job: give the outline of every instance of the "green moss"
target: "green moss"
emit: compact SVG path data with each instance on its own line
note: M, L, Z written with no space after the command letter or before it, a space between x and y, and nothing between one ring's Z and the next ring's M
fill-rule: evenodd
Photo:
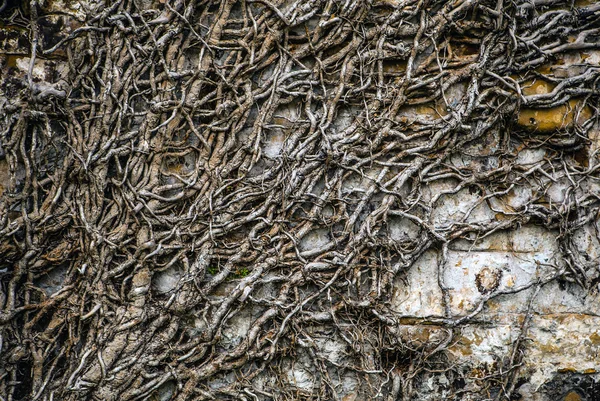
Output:
M220 270L219 265L217 264L212 264L208 266L207 271L208 273L212 275L216 275Z

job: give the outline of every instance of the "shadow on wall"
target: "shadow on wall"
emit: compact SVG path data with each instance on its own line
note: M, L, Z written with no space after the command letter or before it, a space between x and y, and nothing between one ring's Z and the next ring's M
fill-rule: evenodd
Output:
M600 400L600 385L597 374L591 375L585 375L568 372L563 372L556 375L552 380L548 382L539 390L538 395L534 395L528 391L532 390L527 385L523 385L520 392L523 400L549 400L572 401L593 401Z

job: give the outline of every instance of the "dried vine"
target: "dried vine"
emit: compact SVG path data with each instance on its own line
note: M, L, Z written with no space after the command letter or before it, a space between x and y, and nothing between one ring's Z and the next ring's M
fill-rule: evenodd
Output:
M560 278L591 289L598 283L598 263L574 245L573 232L596 219L599 211L597 148L589 133L597 126L600 68L584 61L560 70L551 68L559 59L600 48L600 5L544 0L361 1L189 0L117 0L85 10L87 17L45 38L43 1L31 0L28 5L3 7L2 24L27 27L30 67L24 76L4 64L0 96L2 156L10 175L0 202L0 394L4 400L138 400L167 394L177 400L204 399L340 399L340 377L354 378L358 399L417 400L416 388L424 376L440 370L453 377L446 399L509 399L515 388L525 339L520 338L510 356L474 387L458 387L464 375L445 351L462 325L474 320L489 300L509 292L489 287L481 304L464 316L453 313L443 275L449 245L456 240L476 241L499 231L534 223L557 231L561 254L535 283L509 291L515 293ZM425 318L398 315L389 305L399 278L428 250L437 250L445 313ZM466 190L478 198L471 208L443 220L435 212L441 201ZM424 341L400 336L399 324L411 320L438 326L444 335ZM34 67L41 60L54 60L57 67L52 80L35 79ZM288 370L301 365L314 384L311 388L291 385ZM390 237L390 220L410 221L414 231L401 238ZM522 149L543 149L546 156L526 167L517 160ZM64 276L59 291L43 291L39 281L51 274ZM345 345L344 354L334 359L322 346L324 336ZM518 190L530 193L522 204L504 207ZM241 338L227 334L240 325L246 328ZM492 216L475 218L477 208L487 208ZM172 288L159 283L166 277L178 278ZM562 200L550 195L560 182Z

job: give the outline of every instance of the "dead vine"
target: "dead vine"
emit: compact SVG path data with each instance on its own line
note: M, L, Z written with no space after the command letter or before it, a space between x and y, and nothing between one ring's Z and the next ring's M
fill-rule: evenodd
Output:
M462 325L475 320L488 300L508 292L490 288L479 306L465 315L454 314L443 274L449 244L460 239L474 242L496 232L535 223L557 231L561 254L534 286L559 278L591 288L598 284L598 265L573 244L573 231L596 219L599 211L597 147L588 133L598 123L599 67L581 62L564 69L551 68L559 60L600 48L600 5L558 1L462 0L443 1L117 0L86 10L87 17L46 37L42 1L31 0L29 5L4 7L2 24L26 27L29 37L27 75L3 75L0 100L2 160L10 175L0 202L0 396L6 400L140 400L167 393L177 400L339 399L340 377L352 377L360 399L412 400L422 375L443 370L460 382L464 374L445 351ZM445 313L424 318L398 315L390 306L398 281L427 250L437 250ZM511 356L474 388L448 387L448 400L465 397L508 399L513 391L525 340L520 338ZM477 198L470 208L443 220L436 211L444 199L466 191ZM399 336L399 324L409 320L440 327L440 336L422 341ZM36 61L55 60L57 71L51 82L35 79ZM524 167L518 160L521 149L543 149L546 156ZM392 239L390 221L410 221L411 233ZM321 346L328 338L344 345L344 355L333 357ZM48 275L61 276L60 290L48 293L40 284ZM310 377L311 387L294 386L290 370ZM510 204L509 197L520 191L530 194L520 205ZM559 182L563 189L559 201L550 194ZM481 219L480 208L494 212ZM243 336L231 334L241 325Z

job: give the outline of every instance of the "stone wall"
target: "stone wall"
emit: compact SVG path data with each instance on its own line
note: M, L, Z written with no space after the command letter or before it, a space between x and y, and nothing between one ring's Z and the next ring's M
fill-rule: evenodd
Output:
M398 109L392 129L383 122L367 135L362 130L392 106L368 109L365 100L340 100L343 96L360 99L359 79L345 88L338 68L326 88L340 104L335 111L313 110L297 87L321 85L312 74L327 57L344 59L351 36L316 56L303 56L305 71L297 64L285 74L297 74L283 91L291 100L274 108L268 118L250 106L245 124L236 128L237 142L226 150L233 160L244 151L251 155L227 177L201 149L203 141L222 144L227 138L189 136L179 142L195 151L169 153L158 167L144 174L157 174L157 184L122 198L135 210L123 225L123 236L97 229L93 245L120 238L118 244L136 243L135 264L121 261L119 251L98 278L121 283L89 305L84 294L80 313L71 315L84 326L98 315L115 325L87 354L75 343L66 348L74 355L58 371L68 379L69 400L93 395L129 399L220 399L335 399L350 401L373 399L464 400L501 399L587 401L600 399L600 334L598 180L600 125L598 117L598 42L569 36L564 43L585 43L578 49L566 49L524 71L502 77L501 98L513 82L519 82L511 102L522 102L507 119L506 124L481 128L476 116L457 123L458 137L439 140L461 144L447 153L443 144L430 153L427 143L469 107L475 86L469 74L462 75L435 98L409 102ZM84 232L78 209L65 212L80 224L67 236L66 229L28 246L16 233L30 215L35 224L45 224L26 204L13 201L32 179L14 144L5 149L20 117L31 103L47 114L40 130L62 138L68 130L58 125L65 97L75 103L73 68L68 66L71 37L92 24L93 1L33 1L43 49L59 48L51 56L31 54L30 7L7 1L0 27L0 106L4 123L0 146L0 185L4 263L0 261L3 291L13 284L41 290L39 305L66 302L62 296L95 266L78 252L75 232ZM212 212L214 199L252 187L250 196L279 184L282 202L232 228L227 225L245 212L244 206L211 215L209 222L228 234L212 239L206 227L186 226L194 235L173 229L164 247L179 252L169 239L179 236L193 249L161 264L152 258L162 247L151 239L139 212L168 219L183 211L163 213L167 198L186 202L204 168L209 196L199 197L193 207ZM42 374L29 367L26 374L14 372L38 355L29 350L36 332L50 332L14 316L35 309L21 294L16 307L2 295L3 322L12 325L0 336L0 352L9 351L0 364L1 390L20 400L34 395L67 394L40 382ZM359 62L385 58L378 66L381 81L367 102L382 98L407 76L407 59L424 65L477 63L485 53L483 42L441 40L448 60L435 60L436 47L428 47L416 58L410 58L408 48L417 33L401 26L388 36L401 35L394 57L366 39ZM140 382L111 388L110 380L125 382L123 367L107 380L105 370L136 358L144 359L151 351L137 351L133 345L153 327L143 316L177 316L153 346L166 354L171 340L181 348L208 333L217 313L223 313L217 332L208 341L211 357L187 368L178 362L193 354L179 355L169 363L139 364ZM260 365L262 357L200 376L222 354L234 354L249 341L271 341L281 334L287 343L255 376L239 381L246 363ZM547 12L569 9L575 15L591 13L586 23L597 30L600 8L591 1L528 12L527 4L518 4L531 21ZM47 183L76 144L66 138L55 156L37 159L37 178ZM165 3L184 11L182 2L161 1L133 5L147 9L156 26L173 17ZM276 7L290 19L297 3L261 1L260 15L277 20ZM169 125L169 114L150 102L135 106L140 114L157 112L154 131ZM171 68L176 73L202 67L202 55L189 51ZM406 6L403 2L389 1L364 8L384 19ZM213 106L220 111L196 125L205 126L240 106L241 97ZM41 254L24 263L52 266L17 277L17 267L30 249ZM259 224L273 225L279 212L291 210L289 232L257 228ZM247 78L248 88L273 83L269 63L258 77ZM406 172L420 160L444 159L439 169L416 168L416 179ZM560 100L544 98L576 85L584 93ZM325 173L303 180L301 171L316 160ZM133 146L143 155L163 152L142 139ZM284 283L296 276L307 278L282 297ZM187 309L186 300L202 286L202 301ZM328 22L314 17L301 26L314 31ZM306 44L285 43L279 55L299 51ZM339 275L350 285L325 289ZM216 2L210 12L223 12L229 2ZM311 125L324 127L322 134L313 128L307 139L302 130ZM141 327L124 338L118 336L124 327ZM210 61L225 66L227 51ZM49 364L42 364L45 377L55 380ZM474 139L461 143L461 136L479 130ZM18 391L9 378L17 379L28 390ZM146 122L133 121L132 130L144 130ZM436 81L429 89L429 96L445 83ZM350 247L348 235L364 238ZM390 206L398 198L413 206ZM99 147L111 147L110 132ZM362 163L370 151L377 155L368 163ZM388 152L406 155L398 159L385 156ZM113 323L116 316L135 323ZM98 355L98 362L85 362L89 355ZM316 104L328 95L320 93L313 98ZM288 318L296 325L283 331ZM232 5L231 20L240 18ZM105 306L119 298L121 306ZM24 337L13 334L26 326ZM90 109L75 105L74 113ZM350 260L347 270L335 269ZM151 191L166 187L159 197ZM278 324L260 326L271 318ZM110 29L125 29L113 21ZM208 239L194 247L202 234ZM265 317L275 303L277 312ZM113 212L107 207L98 218ZM363 117L374 109L379 115ZM242 247L246 253L232 257Z

